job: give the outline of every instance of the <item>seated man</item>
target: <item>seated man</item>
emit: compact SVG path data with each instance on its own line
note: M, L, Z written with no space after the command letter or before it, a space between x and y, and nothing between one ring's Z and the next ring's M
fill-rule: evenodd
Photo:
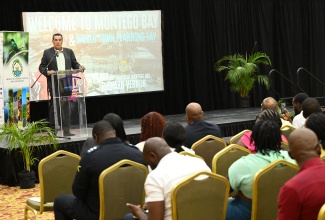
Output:
M176 183L198 172L211 172L211 171L204 161L198 158L182 155L175 152L171 152L170 148L162 138L155 137L148 139L145 143L143 153L143 157L146 163L153 169L147 177L145 184L146 199L145 200L148 211L148 215L144 213L142 209L137 205L127 204L131 211L138 219L142 220L146 219L151 220L158 220L163 219L168 220L172 220L171 205L171 192ZM128 215L123 219L132 219L132 215Z
M304 220L317 219L318 213L320 209L325 202L325 191L322 189L325 184L325 164L319 157L322 147L319 143L314 132L306 128L301 128L292 132L289 137L289 155L296 160L300 168L300 172L284 184L280 191L278 199L278 220Z
M201 106L197 103L192 102L188 104L185 110L186 114L186 119L188 124L185 128L186 132L185 143L184 141L184 146L191 148L194 143L199 140L208 135L212 135L221 138L221 131L218 125L209 123L203 120L203 112Z
M319 113L323 112L319 102L318 101L318 100L314 98L309 97L305 99L302 104L302 109L304 118L306 119L313 113Z
M99 219L99 193L98 178L102 171L123 159L128 159L145 165L140 151L134 146L129 145L121 141L120 138L116 137L115 131L110 123L104 119L95 124L92 131L93 139L97 145L87 150L85 154L80 161L72 188L73 194L65 195L61 195L56 198L54 204L54 214L56 220L62 220L75 219L82 220Z
M308 94L302 93L298 93L292 100L293 108L295 113L295 117L293 119L292 124L295 129L300 128L304 126L306 118L303 116L302 105L303 101L310 96L306 95Z
M270 109L276 111L280 114L279 111L278 103L277 102L274 98L270 97L268 97L264 99L261 105L261 112L267 109ZM281 114L282 127L286 125L292 126L291 122L292 120L289 111L286 110L286 113L283 115Z
M322 145L321 153L321 157L324 157L325 155L325 149L324 151L325 143L325 114L323 113L312 113L308 118L305 123L305 127L308 128L313 131L316 135L320 144Z

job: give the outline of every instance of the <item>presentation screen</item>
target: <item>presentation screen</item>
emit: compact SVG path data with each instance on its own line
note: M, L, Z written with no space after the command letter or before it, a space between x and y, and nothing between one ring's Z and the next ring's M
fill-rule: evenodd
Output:
M23 19L24 31L29 32L29 68L31 91L31 101L44 100L49 100L46 82L46 78L42 75L39 79L40 73L38 69L44 50L53 47L52 40L52 35L60 32L63 36L63 46L73 50L78 62L86 68L85 72L87 87L88 87L86 96L96 96L133 93L157 91L164 90L163 81L162 52L161 29L161 11L155 10L153 11L134 11L112 12L23 12Z

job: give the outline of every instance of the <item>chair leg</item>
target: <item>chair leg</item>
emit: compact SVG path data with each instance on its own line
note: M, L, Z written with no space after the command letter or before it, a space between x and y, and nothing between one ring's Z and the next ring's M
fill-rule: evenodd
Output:
M25 205L24 216L24 220L33 220L33 219L37 220L37 211L31 207L27 205ZM34 214L34 218L28 216L28 211L32 212Z

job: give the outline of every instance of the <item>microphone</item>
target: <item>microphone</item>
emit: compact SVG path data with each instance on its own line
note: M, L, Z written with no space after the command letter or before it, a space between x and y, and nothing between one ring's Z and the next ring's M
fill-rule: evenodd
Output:
M44 71L47 71L48 70L48 66L50 65L54 58L59 56L58 53L57 49L54 55L49 62L45 67ZM40 73L40 74L31 87L32 89L33 87L36 83L40 77L44 72Z

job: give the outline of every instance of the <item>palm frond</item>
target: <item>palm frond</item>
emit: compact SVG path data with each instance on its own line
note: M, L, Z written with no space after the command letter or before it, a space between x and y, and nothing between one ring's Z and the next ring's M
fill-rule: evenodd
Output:
M240 54L228 55L223 57L215 63L215 70L218 72L227 71L225 78L225 80L228 80L231 84L230 90L237 92L243 97L247 96L252 89L256 80L259 84L264 85L269 90L269 84L268 77L265 75L259 74L259 65L271 65L271 61L269 57L264 53L260 52L256 52L246 57Z
M0 126L0 130L3 130L0 134L0 141L5 141L8 145L8 150L11 151L15 149L22 156L24 164L24 168L30 171L30 167L36 159L33 155L34 151L39 150L41 146L48 145L52 145L55 150L57 149L57 141L54 133L52 129L48 125L48 121L44 120L34 122L26 124L28 125L24 128L20 128L17 124L8 122Z

